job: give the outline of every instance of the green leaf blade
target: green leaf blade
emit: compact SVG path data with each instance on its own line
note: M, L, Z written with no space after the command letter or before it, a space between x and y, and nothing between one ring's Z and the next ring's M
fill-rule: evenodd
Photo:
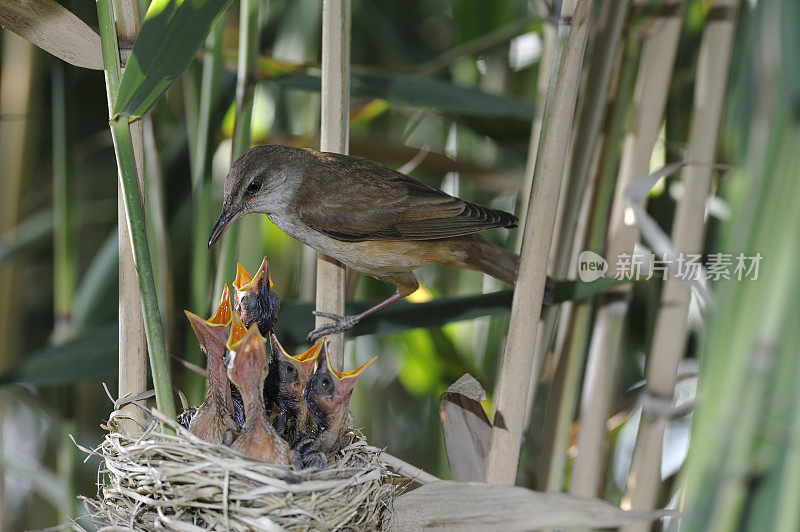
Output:
M114 117L126 116L130 122L144 115L188 67L210 31L230 4L230 0L156 0L150 5L130 57L126 65L114 106Z

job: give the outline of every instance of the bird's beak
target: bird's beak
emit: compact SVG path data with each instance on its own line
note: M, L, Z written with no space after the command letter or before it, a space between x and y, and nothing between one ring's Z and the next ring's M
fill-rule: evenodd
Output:
M223 208L223 210L212 231L210 237L208 244L209 249L217 241L239 215L241 211L241 208L229 214Z

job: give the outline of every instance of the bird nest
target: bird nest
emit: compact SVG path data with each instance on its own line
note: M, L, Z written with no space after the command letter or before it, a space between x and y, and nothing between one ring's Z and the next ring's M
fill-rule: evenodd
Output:
M98 475L98 492L96 498L84 498L84 503L95 524L137 530L161 529L186 531L201 530L362 530L379 528L382 514L405 483L399 475L391 471L381 457L382 450L370 445L358 429L347 429L342 449L326 468L299 471L251 459L225 446L206 443L158 413L144 433L130 436L121 423L125 416L117 410L103 428L108 431L103 442L94 450L82 449L105 460ZM178 434L172 435L161 432L159 421L170 425Z

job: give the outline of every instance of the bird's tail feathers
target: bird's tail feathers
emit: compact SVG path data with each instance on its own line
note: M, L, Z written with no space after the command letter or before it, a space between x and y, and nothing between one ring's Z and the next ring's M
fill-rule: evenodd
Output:
M513 287L515 286L517 271L519 264L519 256L515 253L476 235L476 240L468 249L468 267L475 269L493 277ZM545 306L553 303L554 280L548 276L546 280L543 302Z

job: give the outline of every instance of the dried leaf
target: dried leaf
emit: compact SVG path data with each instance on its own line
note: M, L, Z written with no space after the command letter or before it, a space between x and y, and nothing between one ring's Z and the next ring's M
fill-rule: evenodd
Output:
M10 30L46 51L72 65L97 70L103 70L101 43L99 35L72 13L54 0L3 0L0 4L0 25Z
M520 487L502 486L471 482L467 483L445 481L428 484L395 498L393 509L384 519L384 529L395 531L410 531L434 528L438 530L480 530L484 532L497 531L505 532L534 530L552 527L585 527L602 528L615 527L634 522L646 522L675 512L655 511L625 511L605 501L597 499L586 499L562 493L548 493L536 492Z
M439 402L439 412L445 440L445 445L452 478L458 481L484 481L487 455L491 440L491 425L480 403L486 396L485 391L477 380L469 374L465 374L442 393Z

